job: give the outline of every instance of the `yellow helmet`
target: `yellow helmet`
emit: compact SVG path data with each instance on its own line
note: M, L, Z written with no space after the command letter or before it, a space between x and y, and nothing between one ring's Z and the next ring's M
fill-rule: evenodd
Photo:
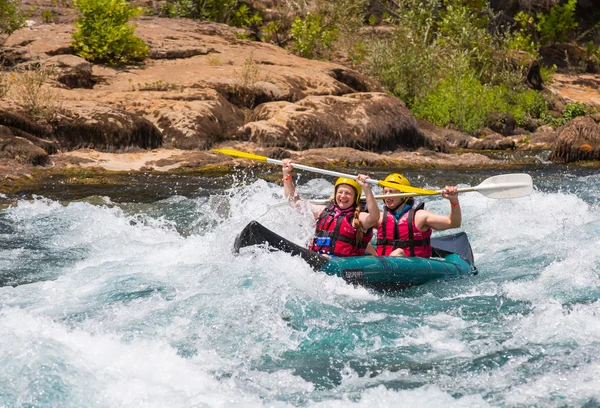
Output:
M361 195L362 195L362 188L358 182L356 180L344 177L339 177L336 182L335 184L334 191L334 196L337 192L337 190L338 186L343 184L351 186L354 189L356 193L356 198L354 202L359 203Z
M393 183L400 185L411 186L411 185L408 179L404 176L398 173L392 173L386 177L384 181L386 182ZM401 204L406 203L408 202L410 198L408 197L401 201L400 201L396 208L400 206ZM382 199L385 205L385 198ZM400 188L397 190L401 190Z
M400 185L411 186L411 185L408 179L402 175L398 173L394 173L387 176L384 181L386 182L395 183Z

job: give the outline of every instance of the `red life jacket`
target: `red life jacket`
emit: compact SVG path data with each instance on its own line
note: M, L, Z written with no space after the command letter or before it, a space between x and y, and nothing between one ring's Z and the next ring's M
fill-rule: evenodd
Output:
M352 256L361 256L365 254L365 250L373 235L373 231L371 227L364 235L363 239L357 243L356 238L357 230L352 224L355 209L352 207L342 211L333 200L326 207L320 214L316 222L315 239L314 237L309 248L317 252L343 257Z
M432 228L424 232L417 228L414 222L414 214L425 207L423 202L418 205L411 207L409 211L401 216L400 220L397 220L393 212L385 206L381 225L377 232L377 254L381 256L388 256L395 248L409 248L409 251L404 250L407 256L429 258L432 254L432 248L430 242L430 238L432 234Z

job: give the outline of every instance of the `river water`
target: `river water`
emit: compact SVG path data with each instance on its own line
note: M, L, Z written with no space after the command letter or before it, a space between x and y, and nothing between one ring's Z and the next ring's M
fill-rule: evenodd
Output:
M235 235L253 218L297 243L306 243L312 232L310 216L282 205L282 186L243 171L217 177L190 175L141 182L126 189L90 188L75 195L66 188L47 189L45 194L17 198L0 196L5 203L0 212L0 407L485 407L600 407L600 177L597 171L552 167L517 169L532 174L535 188L532 196L509 200L489 199L476 192L462 194L463 229L470 236L479 275L447 282L436 282L393 294L382 294L346 284L342 279L314 272L300 259L282 253L256 252L235 256L230 252ZM439 189L447 184L475 185L492 175L508 172L487 170L407 172L415 186ZM299 192L303 197L324 198L333 191L332 178L299 178ZM446 199L426 198L427 208L443 214L450 211Z

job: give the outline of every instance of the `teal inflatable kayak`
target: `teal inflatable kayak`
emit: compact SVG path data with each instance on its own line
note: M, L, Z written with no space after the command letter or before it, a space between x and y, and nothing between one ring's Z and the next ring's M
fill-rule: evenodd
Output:
M315 252L291 242L271 231L257 222L252 220L236 238L234 246L234 252L238 253L241 248L259 245L265 246L271 250L279 250L302 257L313 269L335 276L339 276L348 282L380 290L399 290L433 281L446 280L476 274L472 251L466 234L462 232L455 234L431 239L434 258L364 256L352 257L326 258Z

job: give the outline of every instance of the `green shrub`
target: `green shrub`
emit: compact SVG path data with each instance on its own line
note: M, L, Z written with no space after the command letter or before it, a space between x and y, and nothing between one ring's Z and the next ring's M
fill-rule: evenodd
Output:
M186 9L180 2L174 3L170 2L166 2L161 5L159 15L161 16L169 18L185 17L187 13Z
M442 82L423 98L416 102L412 110L415 116L425 119L439 126L452 126L459 130L469 133L474 134L484 127L488 114L499 110L498 106L497 95L494 90L481 84L477 78L471 74L466 73L457 77L446 77Z
M366 71L380 80L390 92L404 101L409 108L418 100L435 87L440 78L439 72L441 59L438 45L436 41L437 35L436 10L441 7L441 0L403 0L398 3L398 8L394 11L393 16L388 18L387 22L396 28L391 38L365 38L362 48L363 58Z
M337 35L334 42L334 48L341 55L349 57L351 60L357 57L357 51L359 54L362 40L361 30L367 20L368 0L334 0L332 8L328 8L321 12L329 12L330 16L330 23L337 31Z
M471 70L459 59L454 68L438 85L422 98L417 101L413 107L413 112L416 116L427 120L440 126L450 126L467 133L476 134L485 126L487 118L493 113L509 113L514 116L519 126L527 126L531 119L540 118L547 109L547 104L541 93L533 90L522 91L502 84L498 85L486 85L480 82L476 74Z
M538 56L539 48L539 44L535 41L536 29L533 17L523 11L519 11L514 18L517 24L517 29L513 32L507 33L508 39L508 45L510 49L517 50L522 50L527 52L534 57Z
M564 4L557 4L552 7L548 14L539 13L536 27L540 34L540 39L542 44L550 43L563 42L569 40L569 34L579 25L575 20L575 11L577 0L569 0Z
M588 41L586 44L586 62L588 66L586 68L593 72L597 72L600 71L600 49L595 45L593 41Z
M533 90L529 90L517 94L517 106L523 107L524 112L532 118L540 118L544 112L546 112L548 108L548 104L546 100L540 92Z
M562 114L563 118L567 121L571 120L579 116L584 116L588 113L588 109L586 105L582 103L576 102L570 102L565 105Z
M390 92L404 101L409 108L420 98L428 92L430 88L435 86L437 81L438 61L432 47L427 45L422 47L412 41L399 30L393 40L377 40L369 42L366 46L367 50L365 58L366 67L369 73L378 78Z
M348 52L348 56L353 65L358 66L362 65L365 61L368 54L368 49L367 51L366 45L364 41L358 41Z
M58 21L58 16L56 12L52 10L45 10L41 13L42 21L47 24L52 23L57 23Z
M14 0L0 0L0 36L5 35L7 36L4 40L15 31L24 26L25 22L25 17L20 7L20 1ZM0 45L4 42L0 37Z
M363 38L362 57L363 68L381 81L390 92L403 100L416 116L426 119L441 126L450 126L476 135L484 126L491 113L512 114L520 126L533 128L547 111L547 103L542 94L527 87L526 80L529 67L538 55L539 20L524 13L519 13L516 18L518 25L516 30L492 24L492 19L496 17L488 8L488 3L482 0L396 0L398 7L392 14L393 18L388 21L395 29L389 38ZM556 9L551 16L564 16L566 9Z
M238 8L233 11L233 15L231 20L231 24L235 26L240 27L258 29L258 27L262 25L263 19L261 15L257 12L253 12L247 4L241 3Z
M231 20L234 12L239 5L238 0L195 0L195 5L200 18L206 20L228 24Z
M265 42L272 43L282 47L286 44L289 38L289 32L291 25L288 21L284 20L279 20L275 21L272 21L262 28L262 33L261 40Z
M290 34L294 42L292 48L293 51L306 58L318 58L328 55L334 42L338 35L338 29L334 27L325 25L323 15L320 14L308 13L305 18L297 17L293 22Z
M568 102L562 112L562 116L557 118L545 112L540 116L543 122L554 127L564 126L565 124L576 117L581 116L587 115L590 110L585 104L577 102Z
M138 8L132 8L126 0L74 0L74 5L81 15L75 25L76 29L73 34L73 41L71 45L77 54L87 60L94 62L106 63L110 65L120 65L143 60L147 56L148 47L142 40L133 34L136 26L128 24L131 19L140 14L142 10Z
M552 80L552 76L557 72L557 66L553 64L551 67L541 66L540 69L540 75L544 83L548 83Z
M263 18L260 13L254 10L247 4L239 0L173 0L163 3L161 9L161 15L167 17L185 17L222 23L238 27L257 29L263 23Z

